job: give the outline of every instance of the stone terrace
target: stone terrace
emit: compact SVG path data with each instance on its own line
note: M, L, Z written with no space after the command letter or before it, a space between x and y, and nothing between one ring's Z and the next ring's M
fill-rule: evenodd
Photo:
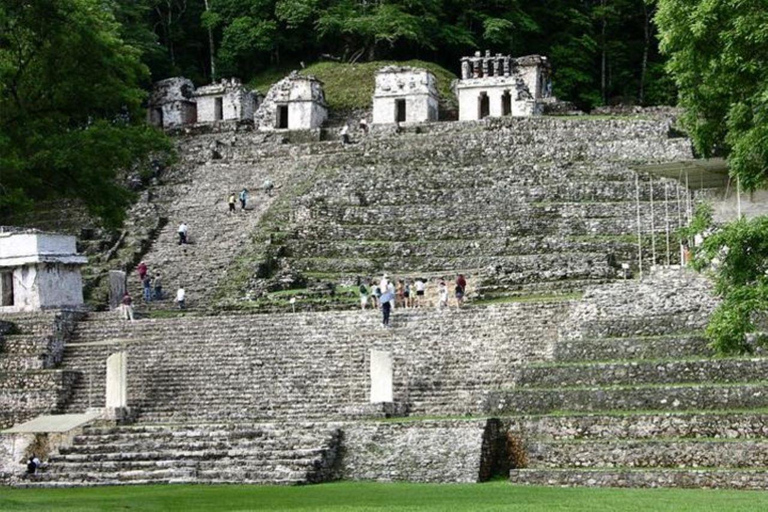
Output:
M253 286L256 269L271 266L253 255L268 246L282 271L299 272L313 282L349 282L357 276L373 277L383 271L404 276L439 276L463 271L481 279L480 291L496 294L566 293L615 278L620 262L636 262L636 174L628 167L634 164L691 158L689 140L669 137L670 119L509 118L478 122L426 124L398 135L387 129L374 130L369 136L347 147L335 141L312 141L312 134L259 134L228 124L211 132L181 134L178 143L181 160L162 185L145 198L157 206L150 214L169 219L144 256L151 271L160 270L168 294L185 285L191 305L209 305L214 296L234 301L264 293L264 287ZM663 235L665 214L676 228L679 216L675 201L664 211L664 186L657 184L655 195L656 236ZM251 191L253 210L231 216L227 212L226 195L245 186ZM641 176L641 221L644 232L651 232L648 182ZM193 245L177 246L176 228L183 219L188 223ZM257 190L268 177L277 185L278 202ZM138 278L132 273L130 281L133 294L140 296ZM677 183L667 184L671 199L678 196ZM139 204L134 215L148 215ZM270 210L268 223L261 214Z
M514 362L545 359L550 351L546 340L554 340L558 321L568 302L562 303L524 304L445 311L396 309L391 330L382 329L378 312L309 313L152 319L128 323L117 319L111 314L93 314L88 321L81 322L64 354L62 369L80 373L67 412L82 412L90 406L103 406L106 357L124 344L128 349L129 406L139 408L139 422L248 421L280 418L345 419L359 415L368 402L368 359L370 349L391 350L394 355L396 401L406 404L413 415L447 415L477 413L484 393L512 382Z
M768 359L762 354L750 357L714 358L700 333L715 303L709 292L709 282L692 273L676 271L659 272L640 282L619 283L594 290L573 308L570 319L561 325L561 337L553 349L554 361L521 365L512 389L490 393L484 407L488 413L514 415L507 419L511 434L524 444L527 452L510 474L511 482L528 484L651 487L710 487L765 488L768 465L768 446L764 439L768 426L768 384L765 380Z

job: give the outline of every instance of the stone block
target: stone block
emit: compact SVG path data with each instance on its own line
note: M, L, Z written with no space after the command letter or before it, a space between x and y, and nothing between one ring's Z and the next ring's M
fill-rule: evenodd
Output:
M393 402L393 366L392 355L390 351L370 350L370 377L371 381L370 396L370 403Z

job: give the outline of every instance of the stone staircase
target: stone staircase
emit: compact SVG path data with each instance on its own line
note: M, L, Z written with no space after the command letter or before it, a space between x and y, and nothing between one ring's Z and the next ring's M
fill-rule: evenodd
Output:
M484 393L512 382L515 361L547 358L547 340L553 340L570 302L550 302L538 304L519 304L445 311L395 309L391 329L383 329L376 311L258 315L194 316L124 322L109 314L95 313L79 325L66 349L61 369L80 373L66 412L81 412L104 404L105 359L123 346L128 350L128 405L139 410L139 422L256 421L280 418L343 419L358 417L360 409L368 404L370 349L387 350L393 352L395 401L405 404L413 415L449 415L477 413Z
M77 373L53 368L61 359L61 350L72 321L68 314L56 311L52 312L7 314L0 315L0 324L6 325L5 334L0 334L0 429L8 428L14 424L28 420L40 414L59 412L66 404L72 387L77 378Z
M691 273L676 270L659 272L639 282L616 283L587 294L561 328L561 338L555 346L552 361L525 364L520 367L513 388L489 394L485 412L512 415L508 420L510 433L524 444L526 451L510 474L510 481L521 484L632 487L709 487L764 488L768 477L766 433L768 429L768 359L762 352L750 357L714 357L701 332L714 301L708 294L708 282Z
M151 425L108 427L90 427L74 439L72 446L60 449L60 454L51 457L47 466L38 474L21 481L21 487L55 487L181 483L301 484L321 482L330 478L336 459L340 437L340 429L328 423L294 423L225 424L219 423L192 425Z
M278 240L283 256L279 263L313 280L350 283L358 276L368 279L384 273L409 278L435 274L449 276L462 272L479 281L478 292L488 297L541 294L567 294L617 277L621 262L635 266L637 255L637 194L633 164L691 158L688 141L668 138L668 120L631 120L603 121L543 118L539 119L507 119L491 122L429 125L399 136L375 137L348 148L346 155L329 155L322 165L330 170L316 177L310 187L294 201L290 219L285 217L280 227L292 226L289 237L283 232ZM664 237L667 218L672 231L682 222L684 193L675 182L657 182L653 192L656 241ZM650 258L651 200L648 177L640 176L640 223L644 233L646 257ZM673 241L672 261L677 261L677 249ZM665 186L671 201L665 204Z

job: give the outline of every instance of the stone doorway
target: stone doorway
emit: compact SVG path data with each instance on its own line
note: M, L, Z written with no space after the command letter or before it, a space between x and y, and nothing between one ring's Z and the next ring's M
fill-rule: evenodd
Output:
M406 99L395 99L396 118L396 122L400 123L406 121Z
M485 118L489 116L490 112L489 98L486 92L481 92L479 98L479 113L478 118L481 119Z
M511 95L510 91L504 91L504 92L501 98L502 106L502 116L506 116L511 114Z
M0 272L0 306L6 307L7 306L14 306L13 274L11 271Z
M214 105L214 120L219 121L223 119L223 97L216 97Z
M288 105L277 105L277 129L288 129Z

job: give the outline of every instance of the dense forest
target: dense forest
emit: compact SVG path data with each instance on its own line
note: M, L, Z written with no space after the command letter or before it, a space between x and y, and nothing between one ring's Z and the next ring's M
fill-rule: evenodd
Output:
M421 59L458 72L459 58L480 49L515 55L541 53L552 59L554 94L585 109L601 104L677 104L686 110L681 121L702 156L723 155L745 190L765 186L768 173L768 10L762 0L393 0L0 0L0 223L9 222L45 199L75 198L108 226L119 226L134 195L125 187L125 175L138 173L172 146L163 134L146 124L143 105L152 81L182 74L200 85L220 77L236 76L248 81L286 69L323 60L346 62Z
M324 58L350 62L388 59L403 60L415 58L435 62L457 73L459 58L479 49L516 55L539 53L549 56L553 63L555 94L585 107L608 103L667 104L675 101L674 83L666 77L653 22L655 4L642 0L473 0L468 1L445 0L114 0L125 38L141 50L154 80L181 74L203 84L216 77L238 76L247 80L268 67L313 62Z

